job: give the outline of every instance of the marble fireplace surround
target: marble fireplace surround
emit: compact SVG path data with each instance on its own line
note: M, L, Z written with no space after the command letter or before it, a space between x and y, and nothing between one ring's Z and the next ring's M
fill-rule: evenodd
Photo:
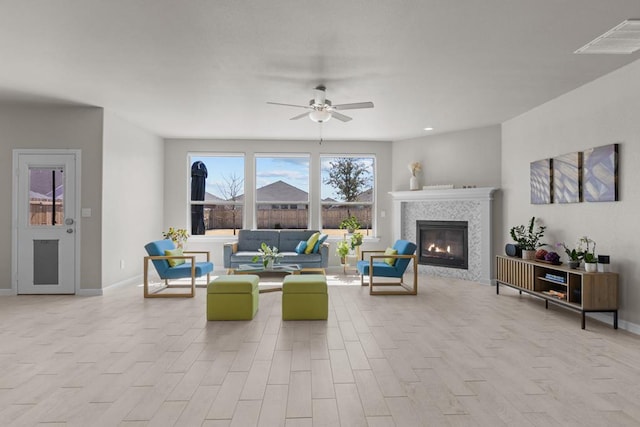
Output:
M393 233L394 241L400 238L416 242L416 221L421 220L452 221L468 221L468 235L469 263L468 270L418 264L418 272L437 276L457 278L491 285L492 260L492 207L495 188L467 188L465 189L446 189L390 192L393 202Z

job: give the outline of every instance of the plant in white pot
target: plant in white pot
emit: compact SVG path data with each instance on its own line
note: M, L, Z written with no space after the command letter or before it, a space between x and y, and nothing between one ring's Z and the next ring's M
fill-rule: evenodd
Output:
M579 239L579 243L578 250L583 253L583 258L585 265L585 271L590 272L597 272L597 256L595 252L596 246L596 242L587 236L584 236Z
M510 234L512 238L522 250L522 258L531 260L535 259L535 253L538 248L547 245L539 241L543 237L546 226L541 225L536 223L535 217L532 217L527 226L523 225L515 226L510 229Z

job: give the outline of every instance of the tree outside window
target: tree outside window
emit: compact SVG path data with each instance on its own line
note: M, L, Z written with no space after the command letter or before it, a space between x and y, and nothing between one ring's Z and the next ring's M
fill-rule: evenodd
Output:
M371 233L373 220L375 158L371 156L321 156L322 166L322 208L321 213L322 229L329 234L341 235L344 231L340 229L340 223L344 220L353 216L357 219L360 224L361 231L367 235Z

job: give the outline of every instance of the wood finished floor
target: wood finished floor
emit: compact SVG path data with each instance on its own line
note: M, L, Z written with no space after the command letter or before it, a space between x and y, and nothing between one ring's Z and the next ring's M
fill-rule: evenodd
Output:
M552 306L546 311L542 301L506 288L497 297L494 287L456 280L421 276L418 296L371 296L361 286L330 286L330 318L326 321L281 321L281 293L261 294L258 314L253 321L207 322L205 316L205 289L198 289L194 299L143 299L141 286L109 288L102 297L26 296L0 298L0 426L63 425L86 426L288 426L640 426L640 337L590 319L582 331L578 314Z

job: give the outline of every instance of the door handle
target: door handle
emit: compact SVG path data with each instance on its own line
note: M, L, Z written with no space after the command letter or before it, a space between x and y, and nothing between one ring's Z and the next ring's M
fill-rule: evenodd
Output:
M74 232L75 231L71 228L69 228L65 231L70 234Z
M73 225L74 223L74 219L70 218L66 218L65 221L65 225Z

